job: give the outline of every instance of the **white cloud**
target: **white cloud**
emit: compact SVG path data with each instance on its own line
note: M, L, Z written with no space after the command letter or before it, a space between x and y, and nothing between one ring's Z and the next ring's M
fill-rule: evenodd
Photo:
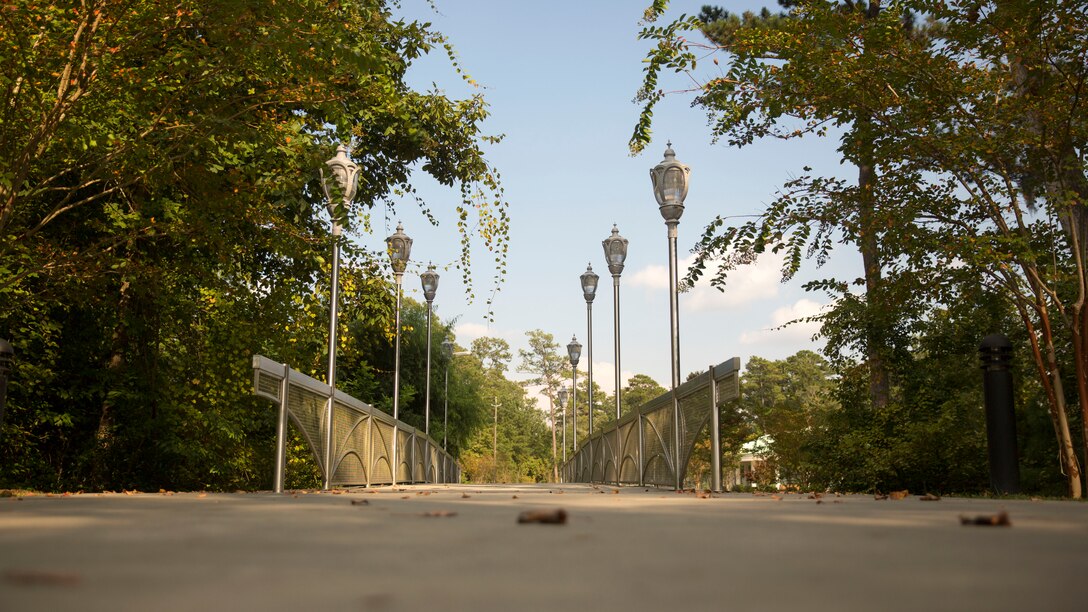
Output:
M523 339L524 334L517 330L507 330L494 328L486 324L470 322L460 322L453 327L459 345L468 347L472 340L482 337L486 337L501 338L512 344Z
M765 253L754 264L741 267L730 272L725 292L720 291L710 285L709 278L713 273L712 269L691 289L679 296L682 310L694 312L733 309L740 305L775 297L779 294L783 255ZM668 289L668 267L660 265L649 265L635 272L631 279L631 285L653 291ZM695 256L691 255L678 262L681 278L694 262Z
M819 322L800 322L781 328L785 323L818 314L827 306L809 299L803 298L791 305L779 308L772 312L769 323L769 327L755 331L742 333L740 337L741 345L783 345L787 343L805 345L811 343L811 338L819 329Z
M601 391L610 394L614 393L615 381L615 368L613 362L599 361L594 361L594 383L599 387ZM631 371L623 370L621 373L621 385L626 384L629 379L635 374Z

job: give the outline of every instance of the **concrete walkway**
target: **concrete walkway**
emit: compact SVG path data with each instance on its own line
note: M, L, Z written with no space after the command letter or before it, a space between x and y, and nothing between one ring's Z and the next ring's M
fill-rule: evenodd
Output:
M704 496L653 489L579 485L419 485L338 493L96 494L0 498L0 610L802 610L1048 610L1087 610L1085 579L1088 574L1088 503L943 499L876 500L871 496L749 495ZM524 511L564 509L565 524L518 524L517 517ZM961 517L995 516L1005 509L1010 526L962 525Z

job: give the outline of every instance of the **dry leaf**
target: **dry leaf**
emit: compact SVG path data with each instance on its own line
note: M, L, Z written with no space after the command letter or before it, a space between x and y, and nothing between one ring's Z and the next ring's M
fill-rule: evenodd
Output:
M423 512L420 516L425 517L452 517L457 515L456 512L441 510L435 511Z
M1012 526L1007 513L1004 510L994 515L979 515L972 517L960 515L961 525L968 525L993 526Z
M4 577L6 581L22 585L45 585L68 586L77 585L80 581L80 575L75 573L40 570L24 570L12 569L5 572Z
M940 497L932 494L927 493L919 498L920 501L936 501L940 500Z
M410 496L402 496L403 497L399 498L403 500L410 499Z
M619 489L614 489L610 492L612 492L612 494L619 494Z
M531 510L520 513L517 520L518 523L566 524L567 514L565 510L561 509L551 509L549 510Z
M513 494L512 499L518 499L518 496Z
M808 499L820 499L822 496L822 494L818 492L812 492L808 497Z
M900 491L892 491L889 495L892 500L900 500L904 499L909 496L909 490L902 490Z
M823 500L821 499L817 499L816 502L816 504L822 504L823 502Z
M771 499L776 501L780 501L782 500L782 496L778 495L771 495Z
M205 498L207 497L207 493L206 492L202 492L198 494L198 498Z
M364 499L355 499L351 500L351 505L356 506L365 505L369 505L369 501Z
M463 498L461 499L467 499L472 497L466 493L463 493L461 497Z
M874 499L879 501L880 500L886 500L888 499L888 495L884 494L876 494L875 496L874 494Z

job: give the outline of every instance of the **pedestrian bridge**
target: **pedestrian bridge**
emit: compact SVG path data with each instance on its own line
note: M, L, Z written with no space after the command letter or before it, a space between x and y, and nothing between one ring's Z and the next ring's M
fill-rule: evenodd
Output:
M261 356L253 357L255 394L275 402L278 408L276 454L273 480L275 492L283 492L287 419L295 424L313 453L326 489L336 487L460 482L462 471L454 458L425 433L345 393L282 364ZM695 442L707 431L718 432L721 405L739 396L740 358L734 358L717 365L617 420L602 424L583 441L561 469L564 482L589 482L631 485L651 485L681 489ZM721 491L720 436L712 436L712 490Z

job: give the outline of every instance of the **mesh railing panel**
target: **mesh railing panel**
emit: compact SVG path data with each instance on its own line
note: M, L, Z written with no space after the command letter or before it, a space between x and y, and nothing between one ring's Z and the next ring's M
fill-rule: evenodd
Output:
M642 418L644 430L644 466L643 479L644 483L665 486L675 486L675 480L672 464L672 449L674 445L673 420L673 408L670 402L644 414Z
M675 391L678 406L674 405L673 392L668 392L639 407L638 414L628 414L618 421L603 424L564 466L563 474L570 480L585 482L608 482L622 484L647 484L671 487L681 486L697 440L709 425L716 409L739 395L739 359L733 358L708 370L679 386ZM717 381L717 407L711 403Z
M682 420L681 435L681 455L680 462L682 483L686 473L688 464L696 441L699 435L710 420L712 387L708 384L700 389L681 398L680 405L680 411Z
M324 471L325 446L323 433L326 398L303 387L291 384L288 390L288 412L299 428L303 436L313 451L320 469Z
M456 462L429 437L402 423L397 427L391 417L348 395L337 391L330 432L333 452L329 486L384 484L393 482L392 448L394 431L398 432L398 482L421 482L429 479L450 482L460 477L460 470ZM254 394L282 403L280 392L284 376L288 377L286 401L280 407L296 425L312 451L322 474L328 474L325 462L325 411L330 393L328 386L308 376L261 356L254 356ZM277 455L283 458L286 441L281 436L277 441ZM276 490L282 490L283 463L278 469L280 477Z
M372 423L371 484L387 484L392 482L392 463L391 459L393 428L392 424L375 419Z
M398 428L396 432L397 438L397 464L396 478L398 483L404 483L412 481L411 468L411 432Z
M280 399L280 385L282 378L275 377L268 373L258 370L256 376L255 392L259 395L263 395L269 399L278 402Z
M355 410L337 401L334 405L334 455L336 459L333 480L337 485L367 485L367 455L366 451L369 447L369 415Z

